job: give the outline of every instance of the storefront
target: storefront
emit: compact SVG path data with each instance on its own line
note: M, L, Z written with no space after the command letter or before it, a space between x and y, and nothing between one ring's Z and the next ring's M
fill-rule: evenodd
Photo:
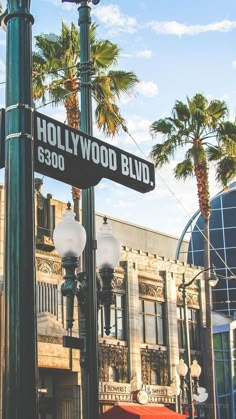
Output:
M165 407L161 406L154 406L146 405L144 406L133 404L127 405L117 405L113 407L104 413L100 415L100 419L186 419L186 416L181 414L176 413Z

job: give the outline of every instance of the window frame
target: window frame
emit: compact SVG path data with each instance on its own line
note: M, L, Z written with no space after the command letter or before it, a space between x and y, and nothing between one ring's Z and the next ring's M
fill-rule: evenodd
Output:
M139 312L140 326L140 337L141 343L157 345L165 346L166 339L165 338L164 316L165 308L165 303L162 301L158 301L150 299L144 298L139 298L140 306ZM149 318L154 319L155 329L154 340L152 341L147 340L148 338L146 330L147 322ZM153 303L154 308L153 313L145 311L145 302L151 304L149 303ZM159 326L161 323L161 333Z

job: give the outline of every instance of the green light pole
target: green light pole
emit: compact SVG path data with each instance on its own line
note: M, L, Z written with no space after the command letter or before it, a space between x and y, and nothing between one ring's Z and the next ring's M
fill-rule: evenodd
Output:
M5 149L5 185L6 193L5 216L5 266L4 270L5 290L5 358L3 396L3 419L15 419L38 418L36 379L36 341L35 296L34 213L34 187L33 166L32 105L32 30L33 18L30 12L30 0L8 0L7 5L7 12L4 22L7 28L6 83L6 126Z
M98 353L97 320L97 295L96 272L96 252L95 229L94 189L92 187L82 191L82 223L87 233L87 241L83 257L83 270L87 273L88 285L86 323L87 334L86 351L86 364L83 376L83 405L84 419L97 419L99 414L98 377ZM88 0L81 0L79 8L80 44L80 56L81 98L81 130L92 136L92 102L91 79L91 58L90 35L89 33L91 21L90 14L90 8L88 4ZM99 3L96 0L94 4Z
M99 414L99 398L98 394L99 390L98 373L98 348L97 325L97 290L96 267L96 256L95 223L94 192L94 187L82 190L82 222L87 234L87 240L83 256L83 269L86 273L87 277L87 301L84 308L83 319L80 324L84 330L80 330L82 336L85 340L85 350L81 352L82 384L82 393L83 419L97 419ZM92 70L91 61L90 28L91 22L89 0L61 0L64 2L69 2L79 4L80 50L80 62L79 67L81 99L81 130L87 134L92 136L92 105L91 74ZM92 0L92 4L98 4L100 0Z
M192 385L191 361L191 353L190 342L189 331L188 316L187 293L187 288L192 285L197 278L203 273L207 273L207 272L211 271L211 276L204 275L204 280L208 287L212 287L216 285L218 281L214 268L214 266L204 269L199 272L187 283L185 282L185 278L183 275L183 280L179 287L180 290L182 290L183 299L184 317L184 328L185 336L186 352L187 370L188 390L187 395L188 393L188 403L190 410L189 418L194 419L194 411L193 390ZM212 333L212 329L206 332L208 333ZM206 314L211 317L211 312ZM209 393L209 389L208 390Z

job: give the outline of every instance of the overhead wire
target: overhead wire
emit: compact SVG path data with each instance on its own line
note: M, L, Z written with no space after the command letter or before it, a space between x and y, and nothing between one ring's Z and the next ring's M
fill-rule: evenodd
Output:
M167 183L163 177L157 171L157 177L159 177L161 181L165 186L180 206L184 212L188 217L189 219L190 215L169 185ZM131 134L128 129L124 124L122 124L122 128L124 131L131 139L142 154L147 160L151 161L149 156L146 155L146 154ZM77 65L72 65L74 66L63 67L55 69L45 71L37 74L37 76L39 76L45 74L52 74L57 73L60 71L66 70L68 69L77 67ZM229 267L228 266L225 261L217 251L210 241L211 240L207 239L210 247L217 255L219 258L235 279L236 279L236 277ZM43 104L35 108L35 109L39 109L43 107L44 107L57 102L54 100L51 101ZM200 229L198 225L196 224L195 226L201 234L203 237L205 241L206 238L204 232ZM65 98L70 95L76 92L70 92L66 94L63 98ZM0 82L0 84L5 84L5 82Z
M207 238L207 241L210 247L210 249L214 251L221 261L231 274L234 279L236 279L236 277L234 273L221 256L217 251L210 241L205 235L203 231L201 230L197 224L195 226L206 241ZM188 217L189 218L191 217L187 210L186 209L170 187L161 175L157 171L157 175L168 190L178 203L182 209ZM149 156L146 155L146 154L133 137L128 130L126 126L124 130L126 132L138 148L145 158L149 161L151 161Z

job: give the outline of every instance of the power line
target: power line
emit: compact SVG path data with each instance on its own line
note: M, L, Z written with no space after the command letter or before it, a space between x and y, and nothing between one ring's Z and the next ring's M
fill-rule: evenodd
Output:
M224 265L229 271L232 275L232 277L236 279L236 277L229 266L227 265L225 261L217 251L213 245L211 244L210 240L206 238L206 237L204 233L200 228L196 223L195 227L196 226L198 230L202 235L205 241L207 239L207 241L210 247L216 254L223 263ZM183 205L182 203L175 194L174 192L169 186L162 176L157 172L157 175L168 190L178 203L184 212L188 217L189 218L191 217L186 209ZM151 161L150 157L146 155L146 154L133 137L129 132L127 128L128 127L122 127L126 133L127 133L138 148L144 156L148 161Z

